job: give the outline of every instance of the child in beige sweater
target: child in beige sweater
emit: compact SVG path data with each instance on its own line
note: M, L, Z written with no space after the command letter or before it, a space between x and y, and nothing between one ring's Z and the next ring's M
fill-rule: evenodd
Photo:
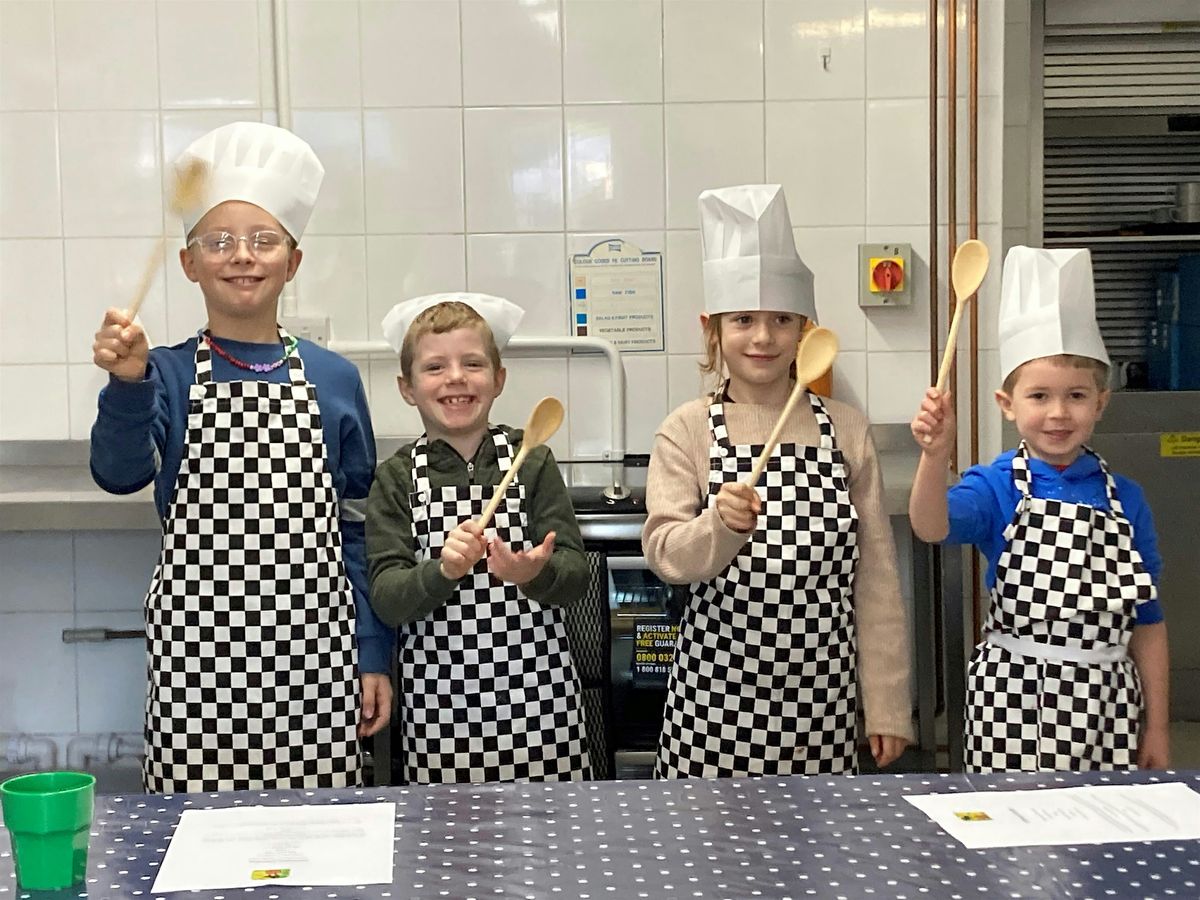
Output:
M657 777L730 777L759 775L855 772L860 683L871 752L880 767L896 759L912 739L908 629L875 451L865 416L846 405L810 394L785 425L780 442L755 489L744 484L791 391L796 342L814 310L811 274L797 256L782 190L776 186L746 186L705 192L700 198L705 260L707 370L729 375L713 395L684 404L670 415L657 432L648 475L644 552L651 568L667 582L691 584L673 664L655 773Z

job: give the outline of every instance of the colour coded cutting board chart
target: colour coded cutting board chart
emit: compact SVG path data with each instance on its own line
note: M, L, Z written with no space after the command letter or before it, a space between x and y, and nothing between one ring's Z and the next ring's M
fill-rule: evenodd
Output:
M614 239L598 242L587 254L573 254L571 261L572 326L574 335L604 338L623 351L659 351L664 350L662 253L646 252L623 240Z

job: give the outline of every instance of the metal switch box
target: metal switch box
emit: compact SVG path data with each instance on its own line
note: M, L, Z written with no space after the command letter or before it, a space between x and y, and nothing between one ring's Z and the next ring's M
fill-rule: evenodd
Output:
M860 307L906 306L911 304L912 255L910 244L906 243L859 244L859 275L858 280L860 287L859 303Z

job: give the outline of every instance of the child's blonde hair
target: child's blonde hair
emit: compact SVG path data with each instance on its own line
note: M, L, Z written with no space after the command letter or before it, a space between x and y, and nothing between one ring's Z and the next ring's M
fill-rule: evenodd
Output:
M723 377L724 365L721 349L721 313L715 313L710 315L703 324L703 335L705 351L704 359L699 364L700 371L711 378L718 386Z
M724 377L724 362L721 350L721 320L725 313L714 313L709 315L703 326L703 335L705 351L704 359L699 364L700 372L712 378L715 387L719 387ZM788 372L792 378L796 377L795 365L794 360ZM808 323L807 317L801 316L802 324L802 334Z
M1108 390L1109 366L1101 361L1088 357L1071 354L1058 354L1043 358L1052 361L1055 365L1072 367L1078 369L1086 369L1091 371L1098 391ZM1027 362L1023 363L1011 372L1005 379L1002 386L1002 391L1011 396L1018 380L1020 373L1031 360Z
M411 381L411 372L417 345L421 338L429 334L443 334L462 328L474 328L481 334L490 363L497 372L501 366L500 354L491 329L484 318L470 306L460 301L445 301L422 311L412 322L403 340L400 355L401 374L407 381Z

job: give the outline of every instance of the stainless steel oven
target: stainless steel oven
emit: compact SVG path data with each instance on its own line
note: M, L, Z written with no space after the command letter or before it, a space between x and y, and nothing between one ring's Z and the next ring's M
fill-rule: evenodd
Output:
M573 653L577 656L595 639L603 641L605 650L604 738L609 778L649 778L663 719L666 690L686 587L666 585L648 567L641 551L641 534L645 521L643 469L626 468L624 482L629 485L629 496L614 501L595 488L574 484L570 491L592 569L592 586L587 600L567 615L576 621L571 631ZM589 715L589 732L596 732L595 716Z
M610 662L613 722L611 733L615 778L649 777L662 723L667 682L673 658L681 611L681 587L668 585L651 572L641 555L609 555L605 557L608 591L611 658Z

